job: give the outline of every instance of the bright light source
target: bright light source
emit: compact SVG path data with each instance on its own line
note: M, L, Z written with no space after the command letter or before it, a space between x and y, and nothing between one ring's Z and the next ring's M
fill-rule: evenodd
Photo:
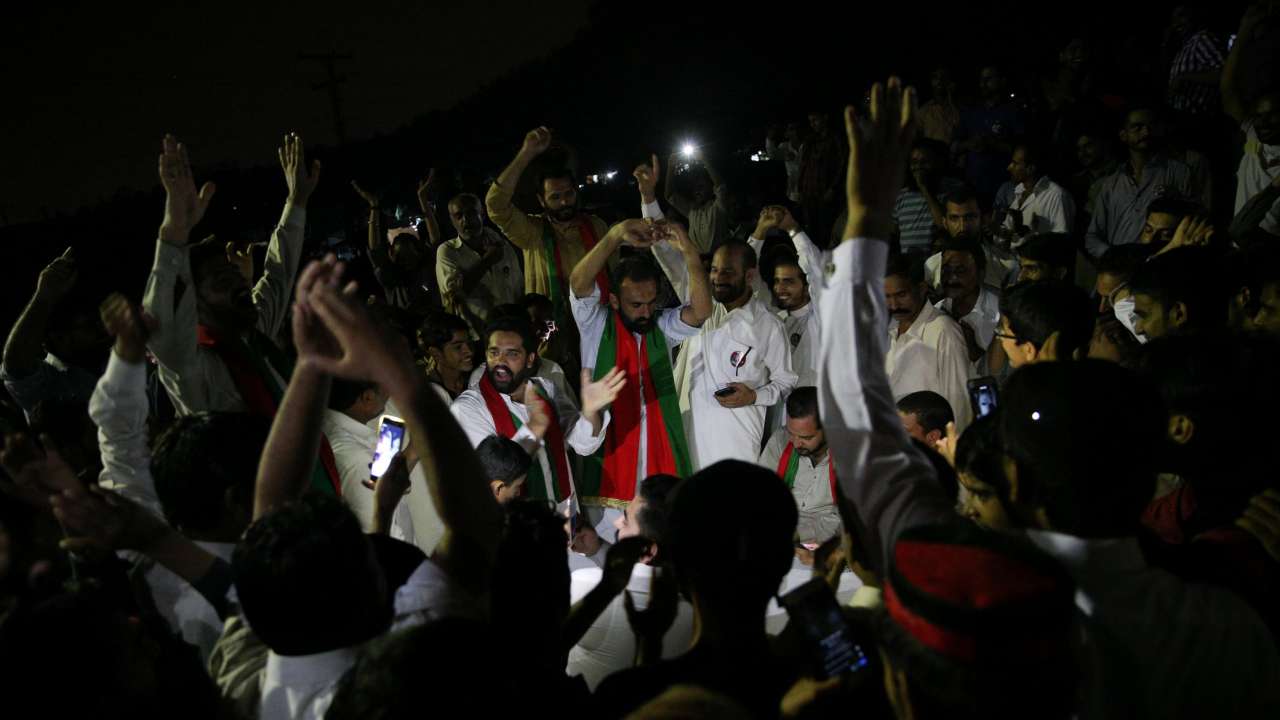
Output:
M1031 415L1031 417L1033 421L1037 421L1040 419L1041 415L1038 411L1033 411Z
M693 157L696 152L696 148L693 144L689 143L684 143L682 147L681 152L684 157L689 158Z
M617 171L611 171L606 173L606 179L611 180L617 175Z

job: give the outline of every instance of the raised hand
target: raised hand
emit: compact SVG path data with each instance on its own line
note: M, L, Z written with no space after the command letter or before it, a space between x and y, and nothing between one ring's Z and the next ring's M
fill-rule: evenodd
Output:
M419 182L417 186L416 193L421 210L425 213L430 212L430 198L436 189L437 181L435 168L429 168L427 177Z
M251 286L253 283L253 261L252 244L246 244L238 248L234 242L228 242L225 246L226 259L234 266Z
M1169 250L1181 247L1208 245L1214 234L1214 228L1212 224L1207 218L1187 216L1183 218L1176 229L1174 237L1163 250Z
M51 303L55 302L67 294L74 286L78 277L73 248L69 247L41 271L38 277L35 295L41 300Z
M590 370L582 370L581 385L582 416L592 417L610 405L616 398L627 382L625 370L615 367L599 380L592 382Z
M622 592L627 587L635 564L641 561L648 553L653 543L649 539L637 536L623 538L609 548L607 553L601 582L609 591L612 596Z
M522 146L521 153L531 157L540 155L546 151L551 146L552 131L548 128L544 126L530 131L527 133Z
M282 145L278 150L279 159L289 189L288 202L297 207L305 207L320 178L321 166L320 161L313 159L309 167L306 163L303 139L296 133L289 133L284 136Z
M758 240L764 240L769 230L780 226L782 219L777 206L766 206L761 211L758 217L756 228L751 235Z
M872 88L868 131L864 132L859 126L856 110L852 105L845 108L845 125L849 148L846 182L848 220L845 231L845 238L862 237L887 240L892 224L892 212L898 191L901 186L916 128L916 95L913 88L903 89L898 77L891 77L886 86L876 83Z
M5 436L3 449L0 453L0 464L8 475L0 478L0 491L12 496L34 508L43 511L49 507L49 497L68 489L82 488L82 485L71 469L56 452L51 438L43 435L40 440L47 450L43 450L29 436L18 434Z
M956 449L959 435L954 422L948 422L946 426L946 433L944 437L936 441L935 445L938 452L947 460L948 464L955 468Z
M162 142L162 152L159 158L159 176L166 195L165 213L160 230L160 239L171 244L184 245L188 242L191 229L203 218L217 188L212 182L205 182L197 192L186 147L177 141L175 136L166 134Z
M385 388L395 387L413 378L417 373L403 343L390 336L381 324L375 322L357 295L357 286L353 281L340 289L340 265L330 257L322 261L315 261L304 270L297 289L294 316L295 344L303 332L303 342L298 346L299 362L305 362L321 372L349 380L378 382Z
M540 443L543 439L552 421L547 405L538 393L535 382L527 381L525 391L524 404L529 414L529 419L525 425Z
M61 542L63 549L79 552L92 548L103 550L131 550L144 551L173 531L162 519L130 500L113 492L95 487L91 488L76 487L66 489L50 498L54 515L72 537Z
M692 242L685 227L679 223L668 221L653 224L655 240L667 242L687 256L691 254L695 256L699 255L697 247Z
M646 204L654 202L656 198L656 188L660 174L660 165L656 154L651 154L651 165L642 164L636 167L632 174L636 180L642 197L642 201Z
M115 338L114 352L122 360L131 364L141 363L145 357L147 339L159 327L155 318L143 312L120 293L113 293L100 304L100 316L107 332Z
M790 209L784 206L774 206L776 213L779 228L787 232L792 232L799 229L799 224L791 213Z
M375 209L379 208L380 204L379 198L375 194L361 188L355 180L350 183L353 189L364 201L370 209Z
M607 234L606 238L619 244L642 249L652 246L658 239L657 225L649 221L635 218L622 221L612 226Z

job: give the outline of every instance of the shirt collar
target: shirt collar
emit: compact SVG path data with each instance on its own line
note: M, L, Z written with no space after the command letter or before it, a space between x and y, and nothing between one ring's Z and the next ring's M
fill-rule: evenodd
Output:
M925 326L940 314L938 310L930 303L926 301L921 310L904 335L917 338L922 338ZM897 322L895 322L890 330L892 335L896 335Z

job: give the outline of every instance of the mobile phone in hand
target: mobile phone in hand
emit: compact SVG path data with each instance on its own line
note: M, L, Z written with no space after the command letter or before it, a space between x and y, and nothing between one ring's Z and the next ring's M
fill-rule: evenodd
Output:
M831 589L821 578L814 578L778 599L800 629L815 663L819 680L836 676L848 672L857 672L869 666L863 647L854 641L852 633Z
M376 480L386 473L392 458L404 448L406 433L406 425L402 419L388 415L383 415L380 420L378 431L378 441L370 468L370 478Z
M994 377L986 376L969 380L967 386L973 412L975 417L985 417L994 411L998 403L998 386Z
M735 392L736 388L729 386L715 391L713 396L722 398L731 395Z

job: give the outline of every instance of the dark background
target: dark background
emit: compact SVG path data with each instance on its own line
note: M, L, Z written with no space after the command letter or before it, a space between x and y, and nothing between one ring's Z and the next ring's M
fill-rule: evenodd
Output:
M5 259L0 294L0 327L7 327L29 296L40 268L70 243L81 265L81 289L93 296L112 288L140 298L164 204L155 176L160 137L172 131L190 147L198 180L218 181L217 199L199 232L231 239L265 239L285 196L274 153L283 132L298 131L324 166L324 180L310 205L308 239L318 247L327 237L351 237L362 207L347 186L352 178L383 193L388 204L410 205L416 180L430 167L462 169L463 187L475 189L504 166L529 128L547 124L574 152L580 173L619 171L618 179L591 198L636 215L630 169L653 152L667 153L683 139L694 140L732 173L742 172L770 125L860 100L870 81L895 71L927 92L929 69L943 63L953 70L962 94L973 92L980 65L999 61L1022 93L1031 98L1067 40L1082 34L1096 40L1103 63L1100 90L1120 97L1161 92L1167 64L1160 45L1170 6L1151 3L865 3L699 4L687 2L628 3L557 0L534 2L393 3L372 1L345 3L225 3L154 9L68 3L5 10L11 16L0 30L0 59L7 110L0 112L0 243ZM324 63L300 58L300 54L349 53L338 63L345 143L337 137ZM1224 37L1233 32L1245 3L1225 2L1209 6L1214 25Z

